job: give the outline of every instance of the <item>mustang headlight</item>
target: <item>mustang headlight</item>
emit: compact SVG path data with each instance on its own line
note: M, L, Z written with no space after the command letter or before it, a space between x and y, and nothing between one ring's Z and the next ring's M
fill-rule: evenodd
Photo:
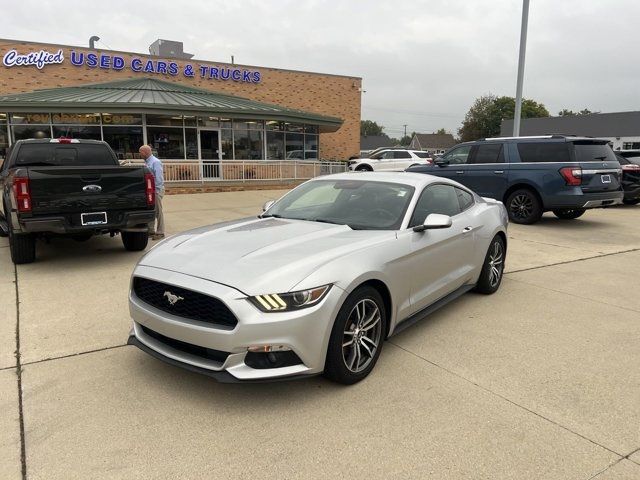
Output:
M264 312L279 312L296 310L312 306L320 302L330 289L331 285L325 285L317 288L293 292L276 294L267 294L248 297L248 300L252 303L259 309Z

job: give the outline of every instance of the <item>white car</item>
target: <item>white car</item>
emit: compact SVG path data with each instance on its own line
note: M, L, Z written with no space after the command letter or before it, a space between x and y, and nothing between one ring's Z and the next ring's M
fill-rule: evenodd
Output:
M403 171L407 168L417 165L423 165L431 163L431 158L428 152L418 150L398 149L385 149L371 155L367 158L354 159L349 162L349 169L353 171Z

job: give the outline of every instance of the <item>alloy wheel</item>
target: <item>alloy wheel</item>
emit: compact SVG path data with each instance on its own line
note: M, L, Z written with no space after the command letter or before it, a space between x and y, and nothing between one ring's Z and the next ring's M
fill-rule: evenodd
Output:
M354 373L359 373L366 369L374 358L382 337L382 328L381 313L376 303L370 299L362 299L354 306L349 315L346 324L346 329L343 336L342 351L343 360L347 369Z
M533 201L528 195L524 194L519 194L512 199L510 206L510 211L514 217L522 219L526 219L530 217L533 213Z
M490 269L489 282L491 287L495 287L499 282L502 275L503 270L503 266L504 254L502 245L500 241L495 241L491 250L489 257L489 263Z

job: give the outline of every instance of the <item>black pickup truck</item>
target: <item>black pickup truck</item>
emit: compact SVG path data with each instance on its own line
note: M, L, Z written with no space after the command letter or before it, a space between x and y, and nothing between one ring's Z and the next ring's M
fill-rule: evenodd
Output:
M155 204L155 184L153 174L145 167L130 167L120 166L115 155L107 143L101 141L69 139L56 139L18 140L10 149L0 171L0 187L2 191L2 214L0 218L0 232L9 236L11 257L15 264L30 263L35 260L36 238L63 235L82 241L98 234L120 234L125 248L132 251L143 250L148 243L148 223L154 220Z

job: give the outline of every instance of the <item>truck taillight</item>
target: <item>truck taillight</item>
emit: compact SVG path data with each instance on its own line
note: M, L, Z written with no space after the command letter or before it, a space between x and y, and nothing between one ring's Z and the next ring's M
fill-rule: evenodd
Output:
M564 179L567 185L576 186L581 185L582 181L582 167L565 167L560 169L560 173Z
M32 208L32 204L29 181L28 177L14 177L13 182L13 191L17 206L18 212L31 212Z
M145 188L147 205L151 206L155 206L155 181L154 177L152 173L145 173Z
M634 164L625 164L627 165L622 165L622 171L631 171L635 172L640 171L640 165Z

